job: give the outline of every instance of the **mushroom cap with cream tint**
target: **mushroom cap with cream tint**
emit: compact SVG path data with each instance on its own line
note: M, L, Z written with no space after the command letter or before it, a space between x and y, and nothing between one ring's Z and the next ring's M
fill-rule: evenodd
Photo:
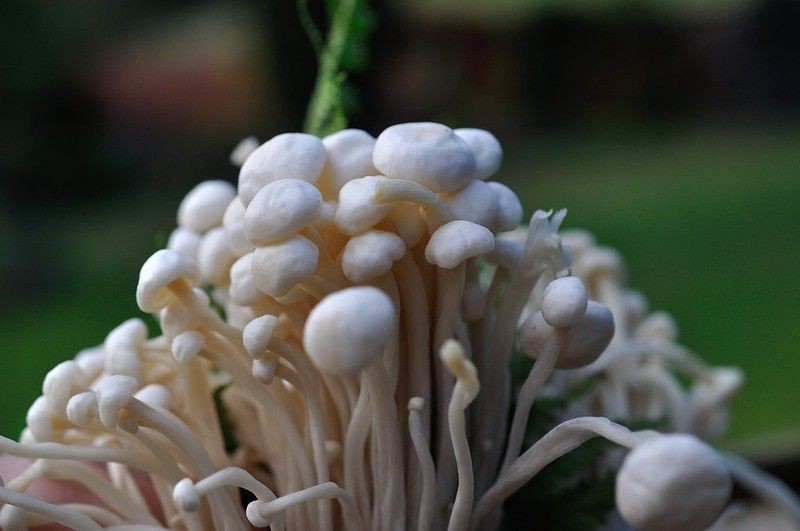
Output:
M406 249L404 241L394 233L377 230L371 230L353 237L349 240L342 253L342 269L346 277L357 283L362 283L386 273L391 270L393 263L404 255Z
M464 220L456 220L440 226L431 236L425 250L425 256L427 261L444 269L452 269L468 259L488 253L494 248L495 240L493 235L486 227Z
M235 255L240 256L252 251L255 246L245 237L244 228L244 221L245 207L237 196L231 202L228 206L223 217L222 225L227 233L230 248Z
M137 391L134 395L135 398L153 408L168 409L170 408L172 401L172 397L168 388L163 385L153 383L155 384L149 384Z
M467 143L472 152L476 162L476 168L473 178L481 180L485 180L492 176L499 168L502 162L503 155L503 151L500 143L494 135L490 132L482 129L472 128L458 128L453 131Z
M400 203L391 210L385 218L394 225L394 231L404 242L407 248L415 247L423 238L426 234L427 226L424 218L418 205L411 203Z
M491 227L494 232L508 232L517 229L522 221L524 213L521 203L517 195L508 187L501 183L492 181L486 183L493 192L496 197L498 207L496 216Z
M614 333L614 323L613 316L609 308L595 301L588 301L586 311L574 325L570 327L556 362L556 369L572 369L585 366L596 360L609 344ZM523 352L534 357L543 352L554 331L539 311L529 316L520 328L519 340Z
M256 245L264 245L283 240L309 225L317 218L320 213L323 203L321 194L313 184L297 179L279 179L268 184L255 195L244 213L244 234L249 241Z
M221 224L225 210L230 202L236 195L236 190L230 183L220 180L203 181L193 188L184 198L179 206L177 218L178 226L198 233L202 233Z
M438 193L455 191L467 185L472 180L476 165L475 158L468 144L451 129L445 125L429 122L399 124L389 127L378 136L373 153L373 164L383 174L392 178L417 182Z
M169 303L159 314L158 318L160 327L165 337L170 340L182 332L197 325L197 316L185 308L178 299L173 299ZM202 289L194 287L193 291L198 303L201 307L207 307L210 303L209 295Z
M372 161L375 139L365 131L357 129L345 129L326 136L321 140L327 151L327 161L317 184L320 190L326 198L333 198L337 197L339 190L350 180L378 173L374 166Z
M150 313L157 311L167 306L174 296L169 287L172 282L183 280L192 285L196 284L199 278L199 271L196 262L174 251L164 249L158 251L146 260L141 269L136 292L137 303L141 310Z
M354 374L380 355L391 335L395 319L395 309L389 297L379 289L368 286L359 286L344 289L329 295L319 302L309 313L303 332L303 345L314 364L322 371L330 375L343 376Z
M574 325L583 315L586 311L588 300L587 292L583 283L579 278L571 276L554 279L549 283L545 289L543 296L541 310L543 317L548 324L554 327L565 328Z
M240 169L238 185L239 197L244 205L248 206L258 191L271 182L281 179L298 179L311 183L315 183L319 177L325 163L326 155L325 147L320 139L312 135L301 133L285 133L276 136L263 144L250 155Z
M729 502L732 489L732 478L724 460L715 450L692 435L682 434L670 434L647 440L634 447L626 457L617 475L616 482L616 504L624 519L635 528L644 531L699 531L707 528L717 519Z
M174 359L181 365L188 365L199 355L203 348L205 343L202 333L195 330L187 330L175 336L171 344L171 351Z
M231 267L229 273L230 279L229 292L230 300L239 305L249 306L253 305L264 299L265 295L258 287L255 281L252 269L252 265L254 253L250 252L236 260Z
M63 417L66 415L66 408L69 400L72 396L86 387L88 383L85 373L75 361L71 360L67 360L58 364L49 371L44 379L42 387L42 395L46 402L49 409Z
M455 219L467 220L491 229L498 215L498 197L490 185L483 181L474 180L465 187L455 192L447 194L442 194L441 198L443 203L449 208Z
M277 327L279 322L278 317L267 314L259 317L249 322L243 329L243 342L245 349L252 358L260 358L265 353Z
M167 242L166 248L180 253L192 259L196 260L201 239L201 235L186 228L178 227L171 232Z
M611 278L618 282L624 280L626 272L624 262L619 252L612 248L608 247L592 247L577 256L572 264L572 271L574 275L581 277L590 289L597 286L597 282L602 278Z
M104 426L112 428L117 426L119 413L122 408L126 406L133 396L138 387L136 380L130 377L122 375L113 375L102 378L98 382L96 388L99 415L100 419Z
M241 167L249 156L259 147L260 143L255 136L250 136L241 140L233 149L229 157L229 162L236 167Z
M334 217L334 223L344 234L355 235L368 230L384 218L392 210L393 204L383 204L374 202L373 199L379 183L387 178L382 176L365 176L348 182L342 187L339 193L339 199Z
M227 284L230 268L237 257L230 248L228 235L223 227L215 227L209 231L202 237L197 257L197 262L199 269L201 279L205 282L217 285L223 284Z
M298 235L275 244L259 247L253 252L252 263L252 271L257 287L263 292L273 297L281 297L287 294L291 288L312 275L316 271L319 254L319 250L315 244L303 237Z

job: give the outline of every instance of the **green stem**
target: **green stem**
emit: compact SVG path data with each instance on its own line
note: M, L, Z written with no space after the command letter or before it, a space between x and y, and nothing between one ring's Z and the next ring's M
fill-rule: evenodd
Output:
M343 113L340 87L345 75L339 68L341 60L347 41L352 19L358 0L340 0L331 18L331 24L326 43L320 55L319 70L307 111L304 127L305 132L319 136L324 135L344 127L345 118Z

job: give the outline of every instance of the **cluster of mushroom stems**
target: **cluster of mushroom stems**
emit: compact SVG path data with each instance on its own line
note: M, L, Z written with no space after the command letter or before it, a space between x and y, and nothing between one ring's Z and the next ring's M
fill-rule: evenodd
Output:
M566 212L535 211L528 226L520 226L524 208L506 185L488 180L500 166L503 151L493 134L479 129L452 129L436 123L410 123L391 126L375 138L360 130L347 129L321 139L304 133L283 133L262 144L247 138L231 155L239 169L238 188L224 181L203 181L184 198L168 245L144 262L135 295L140 308L157 319L162 335L149 339L146 323L136 317L115 328L102 344L54 367L45 378L41 397L31 406L20 442L0 438L0 452L35 460L29 468L0 488L0 527L13 531L53 521L78 530L232 530L269 527L274 530L479 530L499 528L504 501L550 463L594 437L603 437L629 450L616 478L618 512L635 529L696 530L708 528L728 507L734 482L800 521L800 505L787 489L740 460L720 454L694 435L631 430L610 420L667 415L675 432L712 432L742 376L734 369L714 370L674 343L666 317L647 317L640 300L621 286L619 265L583 233L558 234ZM601 381L579 404L581 415L563 412L563 421L537 441L526 441L526 428L535 399L543 393L561 393L593 376ZM53 504L24 494L41 477L77 482L98 498L95 504ZM508 365L516 349L535 360L520 389L512 389ZM690 400L675 383L674 366L698 379ZM233 431L235 448L226 447L226 430Z

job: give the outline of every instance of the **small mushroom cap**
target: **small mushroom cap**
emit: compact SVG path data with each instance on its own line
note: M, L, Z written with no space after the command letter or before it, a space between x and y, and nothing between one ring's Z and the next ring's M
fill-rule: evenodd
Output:
M178 226L198 233L202 233L221 224L225 210L230 202L236 195L236 190L230 183L220 180L199 182L183 199L178 210Z
M280 297L287 294L292 287L311 276L316 270L319 254L319 249L309 240L301 236L295 236L279 243L258 248L254 251L252 261L252 271L257 287L263 292L273 297Z
M138 318L132 318L125 321L110 331L104 340L103 347L106 351L112 351L120 349L137 349L147 340L148 334L148 330L144 321Z
M86 386L88 382L85 374L78 364L72 360L68 360L57 365L48 372L44 379L42 389L42 394L47 404L49 409L63 417L66 413L66 409L69 399L77 392Z
M313 184L297 179L281 179L270 183L259 191L248 206L244 215L244 232L247 239L255 245L265 245L285 239L312 223L320 213L323 201L320 192Z
M475 179L485 180L494 174L499 168L502 162L503 155L503 151L500 143L494 135L488 131L482 129L470 128L460 128L453 131L467 143L471 150L476 161Z
M182 279L193 285L198 281L199 271L196 262L174 251L165 249L155 252L141 267L136 293L137 304L142 311L149 312L155 312L167 306L174 296L169 288L169 284L177 280Z
M194 485L190 478L184 478L177 483L173 489L173 500L176 506L185 512L194 512L198 510L200 505L200 497L194 486Z
M740 388L744 380L744 374L742 370L737 367L714 367L706 377L697 380L691 391L691 400L695 408L699 410L708 410L720 406L730 400L733 396Z
M66 410L67 417L71 423L79 427L83 427L87 426L91 419L97 415L98 407L96 394L92 391L86 391L72 396L68 402Z
M375 139L363 130L355 129L346 129L327 136L322 140L327 152L327 161L317 185L326 197L332 198L337 196L340 189L350 180L378 173L373 164L372 159Z
M253 252L241 256L231 267L229 272L230 278L229 293L231 300L237 304L247 306L255 304L259 301L264 299L265 296L263 292L259 290L252 272L252 266Z
M245 348L252 358L256 359L262 357L266 351L277 327L279 321L278 317L271 315L263 315L249 322L245 327L243 331L243 343Z
M237 167L241 167L249 156L258 148L260 144L258 140L255 136L250 136L241 140L232 151L229 157L229 160L231 164Z
M430 263L446 269L453 269L465 260L490 252L494 247L495 242L493 234L486 227L464 220L457 220L445 224L438 228L431 236L425 250L426 260Z
M583 283L579 278L571 276L554 279L548 284L544 291L541 309L544 320L553 327L564 328L572 326L582 317L586 310L588 302L587 292Z
M405 254L405 245L402 239L394 233L377 230L371 230L350 239L346 245L342 255L342 268L346 277L357 283L361 283L384 274L391 270L393 263Z
M135 393L134 397L143 402L149 406L154 408L169 409L172 401L171 393L167 387L159 384L149 384Z
M609 247L592 247L576 256L572 268L575 275L581 277L589 285L594 284L598 278L606 276L613 278L620 279L624 278L625 274L625 267L624 262L619 252Z
M230 248L229 241L227 233L223 227L216 227L207 232L202 238L198 253L197 262L199 267L201 279L205 282L213 284L226 284L228 279L229 269L237 257Z
M301 133L285 133L276 136L263 144L250 155L240 169L238 185L239 198L246 207L261 189L268 184L279 179L298 179L311 183L315 183L319 177L325 163L326 155L325 147L319 138L312 135Z
M103 370L105 363L105 352L103 346L97 346L84 349L77 353L74 358L75 362L79 365L88 378L93 379L99 372Z
M380 355L392 332L395 319L395 310L389 297L379 289L367 286L361 286L343 289L327 296L314 307L309 314L303 330L303 345L316 366L325 373L340 376L354 374Z
M118 423L118 418L120 410L128 404L136 391L138 386L137 381L133 378L122 375L112 375L103 378L97 384L96 390L99 414L100 419L104 426L111 428L116 427Z
M199 332L195 330L187 330L174 337L171 344L171 350L174 358L180 365L187 365L192 362L203 349L205 341L203 335Z
M612 314L608 307L594 301L589 301L585 313L569 330L565 342L562 347L555 367L559 369L572 369L585 366L593 362L601 355L612 339L614 332L614 323ZM536 312L528 317L520 328L519 340L522 351L528 355L535 358L543 351L547 343L553 335L554 330L545 320L541 312Z
M228 237L229 245L234 254L240 257L252 251L256 247L245 237L244 228L244 221L245 207L237 196L228 206L223 217L223 226Z
M616 479L616 504L624 519L632 526L643 531L699 531L705 529L715 521L729 502L732 489L732 479L724 461L715 450L692 435L682 434L669 434L645 441L631 450L624 460Z
M498 207L496 216L491 227L495 232L506 232L515 230L520 224L524 214L522 205L518 197L510 188L499 182L488 182L487 184L495 194Z
M392 209L392 204L382 204L372 201L379 184L387 178L380 176L367 176L347 182L341 189L339 193L339 199L334 217L334 222L341 231L349 235L355 235L368 230L384 218Z
M467 220L491 229L498 214L498 197L489 184L479 180L475 180L462 189L449 194L442 194L442 200L452 213L455 219Z
M55 431L53 413L48 406L45 398L40 396L32 403L27 412L26 417L26 424L36 442L52 442L55 438Z
M196 260L201 238L200 234L178 226L170 235L167 242L167 249L175 251L193 260Z
M476 166L475 158L468 144L451 129L441 124L428 122L396 124L383 131L377 139L373 153L373 163L380 172L388 177L417 182L438 193L454 191L464 187L472 180Z

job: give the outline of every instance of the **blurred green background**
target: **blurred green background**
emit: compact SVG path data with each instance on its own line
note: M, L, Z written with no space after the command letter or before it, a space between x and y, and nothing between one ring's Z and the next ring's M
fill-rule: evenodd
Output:
M791 0L718 0L713 2L477 0L395 1L378 2L357 24L374 37L347 50L348 67L354 70L346 91L353 125L376 133L393 122L431 119L494 130L506 148L506 161L499 177L518 191L528 209L568 206L567 226L590 228L602 243L619 248L628 261L630 284L648 295L652 307L672 312L680 325L682 342L712 363L740 365L747 371L747 383L736 402L728 443L752 450L764 446L790 456L800 456L800 282L796 273L800 255L800 5ZM0 126L0 285L4 303L0 308L0 432L15 436L48 368L85 347L99 343L110 328L138 312L133 297L139 265L167 238L180 197L196 182L217 177L236 182L237 171L227 163L228 153L240 138L254 133L262 140L282 131L299 130L317 66L290 0L214 2L116 2L4 1L0 12L2 103ZM321 21L325 6L310 1L311 15Z

